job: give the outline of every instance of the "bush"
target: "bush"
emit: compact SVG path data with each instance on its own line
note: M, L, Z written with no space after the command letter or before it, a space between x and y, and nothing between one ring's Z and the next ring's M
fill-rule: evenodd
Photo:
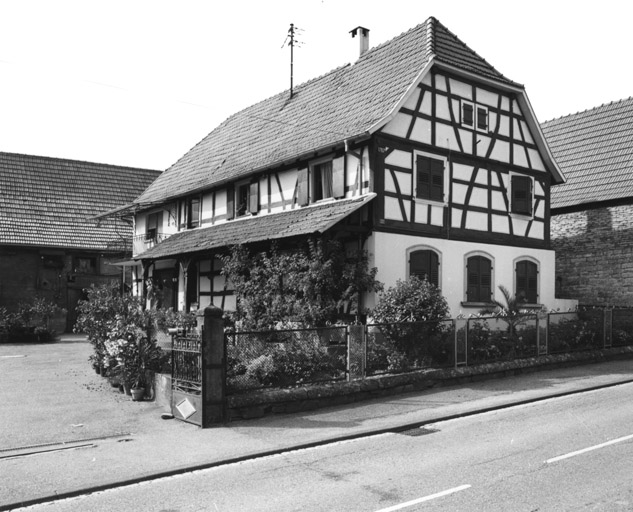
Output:
M37 297L30 303L23 303L19 305L17 311L12 313L8 312L5 308L0 308L0 340L16 342L48 342L53 341L56 333L52 328L50 322L55 315L66 311L54 303L46 299Z

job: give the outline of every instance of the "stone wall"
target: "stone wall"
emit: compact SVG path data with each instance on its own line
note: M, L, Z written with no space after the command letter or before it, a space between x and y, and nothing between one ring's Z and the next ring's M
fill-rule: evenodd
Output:
M551 217L551 244L556 253L556 298L578 299L581 305L600 305L633 306L633 205L624 205L611 207L597 208L578 212L555 215Z

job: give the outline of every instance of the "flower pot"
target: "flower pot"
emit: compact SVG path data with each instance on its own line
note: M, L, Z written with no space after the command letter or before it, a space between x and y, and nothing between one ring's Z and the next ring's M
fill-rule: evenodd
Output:
M143 388L135 388L131 389L132 400L135 401L142 401L145 393L145 389Z
M123 382L122 385L123 385L123 389L126 395L130 396L131 394L131 389L129 385L127 383Z

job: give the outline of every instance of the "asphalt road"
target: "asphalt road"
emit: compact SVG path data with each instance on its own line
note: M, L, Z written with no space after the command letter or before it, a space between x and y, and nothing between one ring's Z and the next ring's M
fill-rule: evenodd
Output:
M384 434L215 468L106 491L28 509L52 511L201 511L394 511L398 510L497 511L633 510L633 383L430 425L404 434Z

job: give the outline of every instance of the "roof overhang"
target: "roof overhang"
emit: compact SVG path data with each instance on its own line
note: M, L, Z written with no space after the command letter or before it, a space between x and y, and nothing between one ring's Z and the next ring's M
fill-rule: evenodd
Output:
M173 235L162 242L135 257L136 260L152 260L170 258L184 254L199 253L228 247L239 244L246 244L290 238L297 236L324 233L341 221L370 202L377 195L372 193L362 196L348 199L334 200L281 212L241 218L221 223L214 226L180 232Z

